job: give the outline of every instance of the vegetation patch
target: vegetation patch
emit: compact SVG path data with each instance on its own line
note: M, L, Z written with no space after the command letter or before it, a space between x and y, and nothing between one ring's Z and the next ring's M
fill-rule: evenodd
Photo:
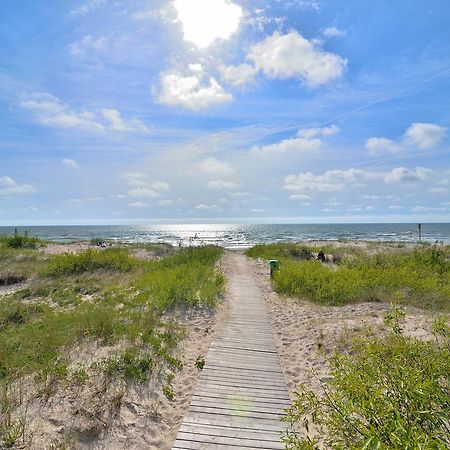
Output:
M331 379L323 385L324 393L320 396L302 386L284 420L290 425L283 438L287 449L295 450L342 449L450 449L450 330L447 316L434 321L433 332L436 340L427 342L407 337L403 333L401 323L404 312L395 306L385 319L389 329L388 336L368 339L356 337L348 353L334 355L331 359ZM305 432L306 437L299 437L297 427ZM311 434L311 425L315 425L316 435ZM317 438L317 434L323 438L320 447Z
M54 256L44 273L49 276L57 277L63 275L71 275L102 270L120 272L126 272L131 270L136 264L135 258L130 257L126 249L115 249L98 250L90 249L77 254L66 254Z
M47 244L44 241L36 237L29 236L27 231L24 232L24 234L20 234L16 228L15 233L11 236L1 236L1 242L7 247L15 249L37 249Z
M40 397L46 399L51 397L60 385L69 382L82 386L98 370L110 379L121 379L131 383L144 383L153 378L161 381L168 368L172 371L181 370L182 364L175 352L178 344L185 335L184 327L179 324L174 313L195 308L214 308L222 289L223 279L214 266L223 253L218 247L186 248L159 260L140 260L130 256L128 248L91 249L77 254L48 255L28 249L10 249L5 246L0 250L0 274L5 274L5 268L13 266L15 271L28 272L31 277L27 288L2 298L0 305L0 384L4 395L0 399L1 414L0 419L0 447L8 445L20 436L20 418L14 416L14 406L10 387L27 374L31 374L36 381ZM115 348L125 348L121 352L105 358L104 362L83 368L70 369L70 350L88 341L92 341ZM163 384L168 396L172 394L170 381Z
M380 251L373 254L353 254L341 259L338 265L324 264L316 260L299 261L289 254L292 245L286 245L287 252L281 243L275 246L258 246L247 253L249 256L270 258L269 254L278 256L281 261L280 270L275 273L273 284L278 293L306 298L319 303L329 305L340 305L353 302L372 301L381 301L388 302L400 299L408 304L427 309L440 310L450 310L450 247L434 245L414 248L408 252Z

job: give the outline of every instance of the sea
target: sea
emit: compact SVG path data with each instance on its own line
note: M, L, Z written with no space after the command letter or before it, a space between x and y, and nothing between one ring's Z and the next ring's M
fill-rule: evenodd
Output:
M127 243L168 243L174 245L203 245L210 244L222 246L231 249L247 248L260 243L292 242L321 240L326 241L348 240L365 241L374 241L414 243L419 241L418 224L406 223L379 223L375 224L179 224L157 225L121 225L107 226L103 225L46 226L17 227L20 232L26 231L31 235L47 240L63 243L78 241L88 241L95 238ZM450 223L423 223L421 227L421 240L432 243L439 242L450 244ZM14 233L14 227L0 227L0 236Z

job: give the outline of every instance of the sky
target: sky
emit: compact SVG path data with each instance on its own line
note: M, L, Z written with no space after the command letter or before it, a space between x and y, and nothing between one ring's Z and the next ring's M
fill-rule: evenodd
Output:
M450 222L450 5L448 0L181 0L19 0L1 0L0 13L0 225L228 222L259 223L411 222Z

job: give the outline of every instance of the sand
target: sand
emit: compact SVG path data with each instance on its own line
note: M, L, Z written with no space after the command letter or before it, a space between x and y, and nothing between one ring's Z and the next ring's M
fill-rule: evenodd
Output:
M71 369L84 367L89 374L98 373L83 384L77 384L72 381L66 383L54 385L47 383L38 387L31 378L22 381L14 387L17 398L22 400L22 405L16 408L16 416L26 416L26 439L21 443L21 447L36 450L62 448L73 448L86 450L109 449L132 449L169 450L174 442L183 418L189 407L200 373L195 364L197 357L206 355L214 335L223 322L227 311L227 303L225 294L216 312L198 311L176 317L184 326L188 335L179 345L176 354L183 362L183 369L176 373L172 386L175 395L173 400L169 400L162 392L163 383L162 379L153 379L146 385L127 384L118 380L111 380L97 372L90 372L88 367L107 358L125 347L124 342L113 347L103 345L97 341L88 341L68 352L68 356L71 362ZM229 270L228 259L226 255L218 264L220 270L226 274Z
M188 408L200 374L194 363L198 356L205 356L215 333L221 328L227 313L227 294L216 313L199 312L179 318L186 328L189 336L179 345L178 354L184 364L183 369L176 374L172 385L175 397L172 402L162 393L162 380L154 379L144 386L128 385L124 382L107 380L103 377L91 379L83 385L77 385L72 382L56 386L49 385L37 396L36 387L32 380L24 380L21 386L17 386L17 394L26 400L16 412L25 414L27 421L27 439L23 446L32 449L61 448L61 444L67 444L67 448L88 449L134 449L169 450L175 440L179 427ZM279 296L272 290L267 262L249 259L246 269L257 279L272 322L274 335L287 385L292 399L299 385L303 383L317 393L321 393L321 383L329 378L328 358L336 350L345 350L351 334L364 332L366 326L371 326L375 333L382 332L383 316L390 306L382 303L367 303L333 307L318 306L307 301ZM120 348L121 344L115 347L104 346L97 342L88 342L68 353L73 366L80 364L88 366L94 362L103 360ZM406 321L406 333L424 339L430 338L429 325L433 316L423 311L408 307ZM87 242L61 246L53 244L44 250L53 254L70 251L79 251L90 247ZM227 276L231 271L229 259L230 252L227 251L218 268ZM73 434L79 436L75 442L72 438Z

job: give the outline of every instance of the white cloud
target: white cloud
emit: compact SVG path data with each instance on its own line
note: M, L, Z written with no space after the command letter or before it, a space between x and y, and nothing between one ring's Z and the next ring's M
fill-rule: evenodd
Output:
M412 170L402 167L392 169L392 170L384 175L384 181L387 183L409 183L414 182L423 181L429 178L434 172L430 169L418 167L414 170Z
M33 112L38 122L44 125L57 128L77 128L89 131L102 132L106 130L103 125L97 121L95 114L87 111L78 112L71 110L69 106L56 97L48 93L35 92L23 98L19 105L23 108Z
M221 75L222 79L227 82L236 86L242 86L251 82L254 78L258 71L254 66L246 63L241 64L233 66L234 65L220 67Z
M306 201L311 199L311 196L307 194L293 194L289 196L289 198L295 200Z
M217 39L229 39L233 33L237 31L242 15L242 8L229 0L173 0L173 4L183 28L184 39L193 43L199 47L204 48L210 45Z
M155 190L143 187L139 187L141 188L137 188L129 190L128 193L130 196L137 197L144 197L153 198L158 197L159 194L155 191Z
M70 11L69 14L71 16L78 16L85 15L99 8L107 3L107 0L87 0L80 5Z
M230 194L230 195L235 198L245 198L250 197L253 195L247 192L234 192Z
M121 118L119 111L112 109L101 109L101 117L94 112L86 111L75 111L67 104L63 102L58 98L48 93L38 92L24 95L19 105L24 109L32 112L35 118L40 124L51 127L66 129L72 128L92 132L104 132L108 130L124 132L144 132L149 129L137 119L126 120ZM106 123L101 121L106 118Z
M346 31L338 29L339 28L332 26L334 27L329 27L324 29L322 33L324 36L329 38L332 37L341 37L346 35L347 33Z
M212 180L207 183L207 188L210 189L215 189L219 190L226 189L226 190L231 189L235 189L241 186L237 183L230 181L216 180Z
M434 187L436 188L430 188L428 192L434 195L446 194L448 191L448 189L439 187L438 188Z
M169 206L173 205L174 201L169 199L164 199L166 200L161 200L157 203L161 206Z
M289 33L283 35L277 32L252 47L247 57L254 63L256 68L264 72L264 74L270 78L287 78L296 77L302 79L305 83L311 87L316 87L330 82L336 79L342 75L347 61L338 55L324 51L316 44L306 39L294 30Z
M327 171L322 174L315 174L311 172L305 172L285 177L283 189L289 191L296 192L292 195L300 195L296 198L291 196L290 198L302 200L306 200L305 195L309 197L314 194L325 192L329 192L342 191L347 188L356 188L365 186L369 183L378 182L383 182L387 184L396 183L408 184L427 180L434 173L430 169L418 167L414 170L399 167L387 172L383 172L369 171L361 169L333 170Z
M446 132L446 128L434 124L428 123L413 123L406 131L404 137L405 141L411 145L416 146L421 149L429 149L438 145L442 140Z
M61 163L67 167L74 169L78 168L79 166L76 160L72 159L64 158L61 161Z
M284 178L284 190L292 191L309 195L312 193L321 192L330 192L343 190L347 185L351 184L364 182L374 177L374 173L358 169L351 169L345 170L332 170L328 171L323 174L317 175L311 172L306 172L295 175L290 175Z
M166 182L159 181L155 181L150 183L151 188L157 191L168 191L170 188L169 184Z
M255 154L270 155L278 155L290 152L300 153L301 152L306 152L304 153L315 151L320 148L322 143L320 139L308 139L296 137L297 138L291 138L285 139L277 143L271 144L265 146L252 148L251 153Z
M134 186L145 186L148 182L148 176L147 174L143 172L136 171L134 172L127 172L123 173L123 177L129 185Z
M235 172L234 168L229 163L221 161L216 158L211 157L204 160L199 164L198 168L203 172L212 175L226 176L234 174Z
M148 127L143 124L142 122L135 118L127 120L122 119L120 112L116 109L105 108L101 111L104 118L110 122L110 129L121 132L143 132L145 133L150 131Z
M372 137L366 140L366 148L370 154L395 153L407 150L410 147L416 147L423 150L429 149L434 147L441 143L447 130L446 128L430 123L412 123L405 132L401 139L395 140L382 137Z
M326 127L316 127L304 129L300 129L297 133L297 136L300 137L310 139L317 137L323 136L324 137L328 137L336 134L340 132L340 130L338 126L334 124Z
M152 181L149 176L149 175L143 172L135 171L137 172L126 172L121 175L126 180L127 184L134 188L128 190L128 195L134 197L138 197L155 198L160 196L163 192L167 192L170 188L169 183L162 181Z
M218 208L217 205L213 205L199 204L195 206L194 209L201 210L213 210Z
M296 137L285 139L279 142L259 147L255 147L250 151L254 154L273 155L279 154L278 155L290 152L295 153L306 153L316 151L320 149L322 145L322 141L319 137L329 137L338 133L341 130L335 125L331 125L326 127L316 127L304 129L301 129L297 132Z
M224 91L221 85L211 76L206 85L202 85L201 80L198 76L183 76L173 73L161 74L161 87L157 97L157 102L170 106L182 106L194 110L198 110L228 102L232 100L232 95Z
M10 177L8 176L0 176L0 195L24 194L34 193L35 189L32 185L28 184L20 184Z
M194 64L189 64L188 69L194 72L202 72L203 68L201 64L199 63L192 63Z
M401 152L402 148L400 144L390 139L373 137L366 140L366 148L371 154L390 153L396 153Z
M149 204L140 201L136 201L136 202L129 203L128 206L135 208L145 208L149 206Z
M81 39L69 45L69 50L72 56L80 56L92 51L98 52L107 50L108 44L108 37L102 36L94 37L90 35L86 35Z

